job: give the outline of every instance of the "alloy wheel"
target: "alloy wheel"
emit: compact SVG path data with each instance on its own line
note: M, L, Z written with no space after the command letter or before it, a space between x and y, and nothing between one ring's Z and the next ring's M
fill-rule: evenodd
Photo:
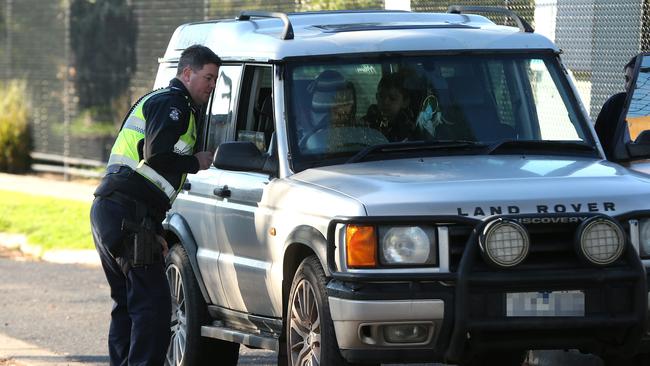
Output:
M296 288L291 304L291 311L289 324L290 328L289 337L288 341L290 346L290 360L292 366L320 366L321 337L321 328L318 304L316 300L314 289L311 283L307 279L302 279Z
M176 265L172 264L167 267L166 273L167 279L169 283L171 294L172 311L171 318L171 338L166 357L166 365L171 366L180 366L183 362L186 348L187 338L187 323L185 301L185 291L183 286L182 277L179 269Z

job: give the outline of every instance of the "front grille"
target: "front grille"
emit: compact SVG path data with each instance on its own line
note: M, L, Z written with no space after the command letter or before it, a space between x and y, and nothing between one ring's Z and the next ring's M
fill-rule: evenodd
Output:
M468 240L470 238L473 227L469 226L459 225L453 225L448 227L449 243L449 263L451 272L456 272L463 254L464 249Z
M530 249L527 258L519 265L509 270L513 271L543 269L562 269L593 268L591 264L584 263L578 256L574 248L574 240L579 223L553 223L551 224L523 224L530 236ZM449 237L449 255L450 271L457 272L464 250L471 235L473 227L464 225L450 225L448 229ZM473 271L488 271L492 269L480 258L476 263ZM611 266L623 265L622 259ZM478 245L477 240L469 245Z

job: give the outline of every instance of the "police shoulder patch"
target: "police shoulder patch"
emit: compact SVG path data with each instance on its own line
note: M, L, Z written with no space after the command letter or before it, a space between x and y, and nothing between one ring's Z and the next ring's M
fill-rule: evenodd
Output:
M181 113L179 109L175 107L171 107L170 110L169 116L172 120L177 121L179 120Z

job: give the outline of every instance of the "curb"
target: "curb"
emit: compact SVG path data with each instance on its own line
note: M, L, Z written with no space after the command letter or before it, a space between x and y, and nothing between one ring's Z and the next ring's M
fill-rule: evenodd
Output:
M41 246L28 243L27 239L24 235L20 234L0 233L0 246L4 247L11 250L18 250L24 254L48 262L62 264L78 264L94 266L102 266L98 254L95 250L57 250L43 251Z

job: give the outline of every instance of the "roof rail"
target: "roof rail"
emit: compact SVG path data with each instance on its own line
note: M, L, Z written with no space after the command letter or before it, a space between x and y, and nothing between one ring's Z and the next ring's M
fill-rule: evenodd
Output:
M274 18L281 19L284 24L284 29L282 34L281 39L286 40L294 39L294 34L292 25L286 13L278 12L252 11L241 11L240 15L235 20L245 21L250 20L251 17Z
M470 12L491 13L497 13L506 15L513 19L517 24L521 32L534 33L534 30L532 26L517 14L513 11L509 9L501 7L485 6L473 6L451 5L447 11L448 13L459 14Z

